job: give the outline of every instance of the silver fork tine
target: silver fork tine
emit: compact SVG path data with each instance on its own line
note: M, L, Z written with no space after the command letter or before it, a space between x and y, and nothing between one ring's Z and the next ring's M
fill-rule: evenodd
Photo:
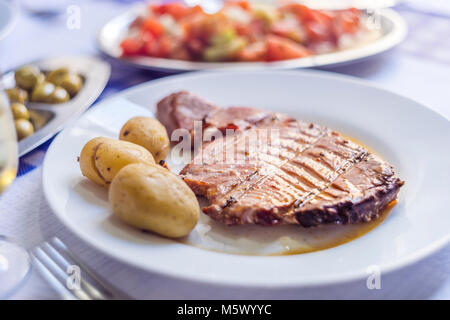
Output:
M77 298L83 300L90 300L94 299L98 300L111 299L129 299L131 298L119 290L107 285L101 278L97 276L71 252L63 242L57 238L53 238L49 241L41 244L30 252L35 266L50 283L61 292L64 292L64 298ZM78 267L80 271L79 288L69 288L67 284L70 275L67 273L68 267L73 265Z
M55 281L59 283L58 289L64 288L60 291L67 293L64 295L70 294L74 297L81 300L90 300L90 296L81 290L69 290L66 286L66 282L67 276L63 270L48 256L46 252L39 247L32 250L31 255L35 264L38 268L43 274L46 279L51 279L55 280L50 282L54 285Z
M120 290L115 288L108 284L99 276L92 272L90 268L77 258L63 242L59 238L53 237L50 241L57 250L63 255L67 258L73 261L84 273L88 275L92 283L97 289L101 289L102 293L106 296L107 299L132 299L132 298Z
M75 299L74 295L68 291L68 289L62 284L61 283L40 261L35 255L32 251L30 254L34 268L38 270L43 277L48 281L50 285L54 288L61 294L64 299L71 300Z
M53 261L53 262L59 266L61 270L64 270L65 276L66 281L68 277L67 272L69 266L76 264L77 263L72 263L68 260L49 243L45 241L41 246L42 248L48 255ZM91 299L101 300L113 297L107 293L104 294L88 282L86 281L84 276L85 270L81 266L77 265L80 269L80 287L82 291L88 294Z

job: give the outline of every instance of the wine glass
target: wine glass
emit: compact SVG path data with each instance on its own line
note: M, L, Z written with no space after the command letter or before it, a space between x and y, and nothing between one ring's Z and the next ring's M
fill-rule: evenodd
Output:
M0 200L1 194L12 182L16 176L18 164L18 147L13 119L10 111L9 102L4 92L0 75ZM8 295L13 293L14 289L22 282L28 273L30 266L29 256L25 250L17 245L11 242L6 236L0 235L0 298L4 298ZM0 225L1 223L2 211L0 213Z

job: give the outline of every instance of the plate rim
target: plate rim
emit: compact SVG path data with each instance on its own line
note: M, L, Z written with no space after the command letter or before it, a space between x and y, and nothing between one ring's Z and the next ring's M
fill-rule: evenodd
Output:
M79 230L73 227L68 221L63 214L58 214L53 202L49 200L49 187L46 181L48 166L48 159L53 152L56 144L73 127L77 124L78 119L63 130L52 142L46 154L43 162L42 185L45 197L53 213L61 223L86 244L108 256L127 265L132 266L144 271L184 281L193 281L197 283L227 287L264 288L268 289L295 288L303 288L315 286L334 285L359 280L367 277L365 270L342 273L338 276L334 275L317 277L299 282L262 283L261 281L248 280L243 283L227 279L200 275L192 275L188 276L158 267L150 266L140 262L128 261L113 250L107 249L107 245L93 242ZM306 70L296 71L268 70L266 71L254 71L245 73L297 74L301 73L308 76L319 77L372 87L389 93L413 103L448 121L447 118L424 104L364 79L320 70ZM408 255L397 262L386 263L379 266L382 273L387 274L413 264L440 250L450 242L450 232L447 236L433 242L413 253ZM115 99L125 96L146 86L153 84L170 81L174 78L184 78L210 76L231 73L223 71L213 72L191 72L148 81L132 87L110 96L94 105L85 115L93 111L95 107L106 104ZM223 254L215 251L210 254Z
M277 70L307 68L329 67L353 63L381 54L393 48L402 42L406 38L408 31L408 27L406 22L400 14L393 10L388 8L380 9L379 13L382 18L386 19L392 23L393 27L392 31L376 40L360 47L323 54L311 56L303 58L272 62L219 62L215 63L209 62L195 62L178 60L147 57L142 57L127 59L116 55L108 49L108 46L104 43L102 35L109 26L116 20L122 19L129 15L133 15L142 5L136 5L107 21L97 32L96 41L97 46L103 54L122 63L142 69L155 70L166 72L209 71L252 71L264 69ZM356 57L351 58L339 57L343 55L353 55ZM337 55L338 59L334 59Z
M11 14L10 19L8 23L3 30L0 30L0 40L2 40L10 34L10 33L14 28L18 20L19 12L19 6L16 0L13 0L9 2L5 1L1 1L5 6L9 6Z

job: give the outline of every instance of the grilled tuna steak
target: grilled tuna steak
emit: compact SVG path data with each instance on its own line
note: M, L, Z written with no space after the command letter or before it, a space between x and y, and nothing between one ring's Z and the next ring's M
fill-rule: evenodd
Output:
M247 122L244 127L237 125L239 129L234 135L217 139L207 144L180 173L184 180L198 196L206 197L209 201L209 206L203 208L203 212L212 218L228 225L249 224L275 225L282 224L298 224L307 227L333 223L340 224L367 222L379 217L380 213L391 201L395 200L403 183L395 174L392 166L367 150L336 132L324 127L299 121L278 114L268 113L257 121L248 121L243 117L238 117L236 122L240 123ZM223 122L219 123L206 122L206 127L219 129L223 127ZM235 122L231 116L225 121L228 127ZM247 114L252 115L262 112L253 109L254 113L247 110ZM221 109L217 109L207 116L213 118L213 114Z

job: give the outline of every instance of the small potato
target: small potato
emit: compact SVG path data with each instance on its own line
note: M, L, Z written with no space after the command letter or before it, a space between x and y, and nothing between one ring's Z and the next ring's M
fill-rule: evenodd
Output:
M186 236L196 226L199 216L199 204L192 190L177 176L171 172L157 165L131 164L119 171L112 182L109 191L109 201L115 215L124 222L139 229L149 230L164 236L176 238Z
M156 119L147 117L134 117L125 123L120 132L119 139L131 142L140 145L150 151L155 159L156 163L158 163L162 160L164 160L168 153L170 148L170 141L165 127Z
M144 148L136 144L104 137L98 137L91 140L83 147L79 159L80 167L83 175L93 181L104 186L109 186L109 185L116 174L125 166L132 163L141 163L154 164L153 156Z

